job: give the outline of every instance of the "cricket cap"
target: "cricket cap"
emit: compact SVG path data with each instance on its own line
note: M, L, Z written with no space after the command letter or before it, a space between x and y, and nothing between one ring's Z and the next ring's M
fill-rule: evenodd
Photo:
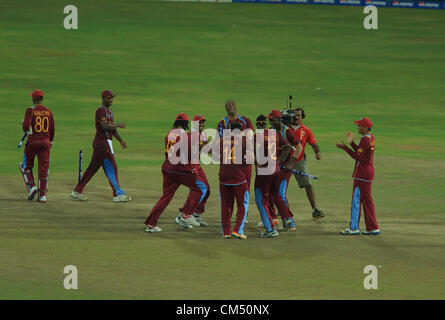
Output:
M102 97L113 97L115 96L112 92L111 90L107 89L102 92Z
M189 120L188 116L184 113L180 113L176 116L176 120L184 120L189 121Z
M44 94L43 95L43 91L39 90L36 90L29 95L36 99L43 98Z
M280 111L276 110L272 110L268 115L267 118L271 119L272 118L281 118L282 115L281 115Z
M200 114L198 114L194 116L193 121L199 121L204 120L204 121L206 120L204 116Z
M362 118L353 122L357 125L362 125L368 128L371 128L372 127L372 123L370 119L365 117L366 118Z

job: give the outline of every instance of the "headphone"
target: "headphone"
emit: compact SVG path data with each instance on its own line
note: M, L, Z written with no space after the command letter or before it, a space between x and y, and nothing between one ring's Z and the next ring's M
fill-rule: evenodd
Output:
M305 117L305 112L303 108L302 107L298 107L300 108L295 108L297 109L293 110L294 112L300 110L301 112L302 118L303 120L306 116Z

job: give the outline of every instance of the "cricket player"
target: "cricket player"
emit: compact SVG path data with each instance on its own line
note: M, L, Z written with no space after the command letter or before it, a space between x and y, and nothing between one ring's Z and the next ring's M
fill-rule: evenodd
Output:
M117 169L112 142L113 137L119 141L124 150L127 146L118 133L117 128L125 128L124 122L114 123L114 115L111 106L115 96L110 89L102 91L102 103L97 109L95 115L96 134L93 143L93 154L89 165L82 177L71 193L72 197L79 200L84 201L89 199L83 193L83 189L98 170L102 166L113 192L113 202L129 202L132 198L126 195L119 183Z
M176 118L172 128L165 137L165 160L161 168L163 177L163 193L161 197L152 209L145 222L146 227L145 231L150 233L163 231L157 224L158 219L170 202L178 188L183 185L190 189L187 201L183 209L183 213L175 218L176 223L187 229L193 228L196 223L193 214L198 206L203 200L207 193L207 185L202 181L202 177L198 174L196 165L191 163L191 134L186 131L189 127L189 118L185 113L179 113ZM186 158L185 151L181 148L186 148L188 156ZM177 163L173 162L173 158L179 159Z
M276 142L269 141L269 136L270 130L267 129L268 122L266 116L261 115L256 118L256 124L257 130L255 136L255 152L259 151L264 153L265 156L270 156L270 160L275 160L275 169L272 174L266 175L258 175L258 167L266 167L267 163L262 165L255 161L255 165L256 173L254 185L255 195L255 200L262 222L258 225L265 228L265 232L261 233L260 237L264 238L273 237L277 237L279 234L275 227L278 223L278 219L271 217L270 198L270 192L271 184L277 176L280 170L276 155ZM259 135L263 134L263 139L262 141Z
M283 117L282 120L290 127L295 130L298 139L302 147L302 151L299 156L295 161L293 169L306 173L309 173L306 162L305 146L307 144L311 145L317 160L321 159L320 149L316 142L316 140L310 128L304 125L302 121L306 116L303 108L297 108L294 110L286 110L287 112L283 113ZM324 213L317 208L316 203L315 191L309 178L299 174L295 173L294 174L300 188L305 188L307 197L313 210L312 215L314 221L315 221L324 217Z
M204 197L200 203L195 209L193 216L195 221L193 221L191 225L204 227L208 225L202 217L205 210L205 204L210 194L210 187L205 173L200 164L196 164L196 171L200 181L204 183L207 189L207 191ZM200 114L194 115L193 121L199 121L199 151L201 151L202 147L209 143L208 137L204 130L205 126L206 119ZM186 203L183 207L179 209L179 217L183 215L183 208L188 204Z
M373 158L375 146L374 136L370 133L372 125L370 118L363 118L354 122L358 127L358 132L362 137L358 146L354 142L354 135L348 131L347 135L348 143L352 146L352 151L343 141L340 143L336 143L336 146L346 151L352 158L356 160L353 175L353 193L351 211L350 227L340 232L344 235L360 235L359 223L361 212L361 206L363 203L364 216L366 228L362 233L366 235L377 235L380 233L375 214L375 209L371 194L371 189L374 176Z
M295 225L293 219L292 220L293 215L290 209L286 195L291 173L288 169L292 169L295 159L298 158L302 150L301 145L296 135L294 130L285 125L281 121L281 113L277 110L272 110L268 116L272 128L276 130L277 140L277 160L281 168L271 185L271 195L281 217L282 221L282 231L292 230L291 231L295 230Z
M22 127L24 132L28 133L24 154L24 160L20 168L28 190L28 200L33 200L36 194L38 193L37 201L44 203L47 201L48 174L49 170L50 149L53 145L55 129L53 114L49 109L41 104L43 100L44 95L41 90L36 90L29 95L32 97L33 106L26 110ZM34 160L37 155L38 161L38 178L39 184L38 188L36 187L32 171L34 164Z
M238 114L237 107L236 103L232 100L228 100L225 104L225 108L227 115L219 122L217 126L217 130L221 138L223 137L223 129L230 129L230 125L234 120L240 123L242 127L242 131L245 133L247 132L246 129L251 129L253 134L253 126L250 119L242 115ZM252 173L252 165L248 163L245 167L247 179L247 183L250 190L251 175Z
M223 238L227 239L233 237L244 240L248 238L244 233L244 227L249 205L249 189L247 183L246 169L245 169L247 157L246 152L246 139L242 133L242 124L237 121L231 121L230 126L232 134L240 138L232 137L224 142L223 138L220 139L220 169L219 173L220 189L221 215L221 222L223 234ZM231 221L235 199L237 204L236 220L234 228L232 230ZM237 160L237 150L240 150L241 158Z

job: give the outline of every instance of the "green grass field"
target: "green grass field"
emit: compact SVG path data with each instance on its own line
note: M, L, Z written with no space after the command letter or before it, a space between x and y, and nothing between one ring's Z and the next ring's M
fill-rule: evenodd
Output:
M63 6L60 1L3 1L0 5L0 93L1 97L0 216L0 299L444 299L445 159L444 130L445 102L445 11L379 8L379 30L367 31L361 25L365 16L361 7L153 2L149 1L75 1L79 12L79 29L68 31L63 28ZM182 187L158 222L164 231L159 234L145 234L143 222L161 193L163 150L163 139L178 112L205 114L208 127L214 127L224 115L224 102L231 97L237 102L240 113L252 118L284 105L289 94L307 110L306 124L313 130L323 153L319 162L308 148L309 170L321 180L314 182L319 206L328 216L314 223L306 196L293 179L287 193L297 226L296 233L283 233L276 239L260 239L257 224L260 219L252 196L246 232L249 240L222 240L219 223L218 166L204 166L212 188L205 216L210 226L183 231L173 221L188 192ZM375 160L376 176L372 191L382 234L377 237L341 237L339 230L347 226L351 197L353 160L334 145L349 131L357 132L352 121L367 116L373 119L376 142ZM127 204L113 204L111 190L101 170L84 189L90 200L84 204L68 197L77 179L78 149L84 150L84 169L88 165L94 133L94 111L100 103L100 92L107 87L117 94L113 108L116 120L126 122L127 128L120 131L129 148L123 150L115 143L121 185L134 200ZM25 109L32 104L28 93L39 87L47 94L43 103L53 111L56 122L55 146L52 150L48 204L25 201L25 189L17 168L24 150L17 151ZM63 267L75 264L79 271L79 289L68 291L63 288ZM363 289L364 266L379 266L378 290Z

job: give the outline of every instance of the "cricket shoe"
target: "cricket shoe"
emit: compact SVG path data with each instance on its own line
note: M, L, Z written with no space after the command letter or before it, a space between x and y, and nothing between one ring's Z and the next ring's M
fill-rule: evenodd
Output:
M314 221L318 220L326 216L325 215L322 211L321 211L316 208L313 211L312 216Z
M247 235L238 233L239 232L232 231L231 235L234 237L238 238L239 239L245 240L247 239Z
M282 226L278 229L281 231L295 231L296 229L295 225L292 218L290 217L287 218L282 220Z
M360 232L365 235L376 235L380 234L380 233L379 229L375 229L377 230L365 231Z
M184 217L184 218L187 222L193 226L201 226L200 222L198 222L194 216L195 215L190 215L189 217L185 218L185 216L183 212L184 211L179 211L179 213L177 217L180 219L182 217Z
M180 217L176 217L175 220L176 223L187 229L190 229L194 227L182 216Z
M29 200L33 200L38 191L38 190L36 186L32 186L30 190L27 198Z
M160 227L156 226L153 227L153 226L147 224L146 227L145 231L151 233L160 232L163 230Z
M76 192L77 191L72 191L70 195L74 198L81 201L85 201L89 199L82 193Z
M226 235L223 235L223 239L231 239L232 237L232 235L230 234Z
M199 226L204 227L208 226L207 225L207 224L202 217L202 215L200 214L194 213L193 216L195 220L199 225Z
M200 226L200 223L196 220L194 216L192 215L187 216L183 215L183 219L191 225L194 226Z
M274 230L267 232L267 231L260 234L260 237L263 238L270 238L279 236L279 234L277 230L276 229L272 229Z
M42 203L46 203L47 201L47 200L46 196L41 196L37 198L37 201Z
M113 202L128 202L132 200L132 198L131 197L124 194L120 195L119 195L115 197L113 197Z
M351 230L348 228L345 229L340 231L341 234L344 235L360 235L360 231L358 230Z

